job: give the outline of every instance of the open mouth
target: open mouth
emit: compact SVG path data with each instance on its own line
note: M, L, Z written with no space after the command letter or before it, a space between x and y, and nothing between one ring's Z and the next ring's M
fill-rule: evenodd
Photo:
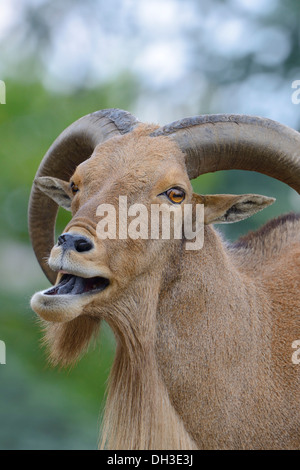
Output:
M102 277L84 278L77 276L69 274L64 274L61 279L59 283L52 288L44 292L45 295L78 295L86 293L95 293L103 291L109 284L109 280Z

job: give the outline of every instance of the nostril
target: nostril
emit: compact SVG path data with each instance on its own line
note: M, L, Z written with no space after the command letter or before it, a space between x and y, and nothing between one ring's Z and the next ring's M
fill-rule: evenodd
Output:
M63 250L75 250L78 252L86 252L91 250L94 246L92 242L89 239L82 236L77 235L68 233L64 233L58 237L57 245L62 247Z
M77 252L83 252L90 251L93 247L93 245L88 239L82 238L75 240L74 246Z
M60 235L58 238L57 245L59 245L59 246L63 244L65 241L65 235Z

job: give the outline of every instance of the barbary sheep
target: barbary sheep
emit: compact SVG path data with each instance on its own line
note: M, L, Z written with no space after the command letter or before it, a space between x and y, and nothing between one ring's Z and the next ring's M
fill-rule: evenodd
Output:
M112 449L300 449L300 366L292 360L292 345L300 336L300 215L290 214L276 219L232 244L226 244L211 225L241 220L268 206L274 199L256 195L198 195L193 193L190 179L209 172L234 169L256 171L280 180L300 193L300 133L268 119L241 115L207 115L184 119L163 127L141 123L126 111L109 109L93 113L76 121L61 134L48 151L39 168L32 189L29 212L29 226L32 243L39 263L54 287L35 294L31 301L32 309L44 320L50 361L66 365L74 362L87 347L104 319L115 334L117 346L110 378L100 447ZM204 242L201 250L186 249L187 237L156 238L119 236L127 227L116 221L117 237L100 237L97 230L100 219L98 207L118 206L121 195L131 208L135 203L150 210L153 205L164 204L164 212L180 213L190 204L194 230L203 230ZM54 232L58 204L72 211L72 218L55 245ZM203 224L196 228L196 209L204 206Z

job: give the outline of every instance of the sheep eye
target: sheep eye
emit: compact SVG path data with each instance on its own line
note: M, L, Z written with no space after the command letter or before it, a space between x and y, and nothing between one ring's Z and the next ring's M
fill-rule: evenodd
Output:
M71 182L71 189L73 194L77 193L79 190L78 184L77 186L74 182Z
M180 204L185 198L185 192L182 190L178 188L172 188L168 190L165 193L169 199L172 203Z

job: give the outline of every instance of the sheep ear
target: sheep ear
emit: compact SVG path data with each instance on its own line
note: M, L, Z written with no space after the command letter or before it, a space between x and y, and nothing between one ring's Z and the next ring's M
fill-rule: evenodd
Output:
M194 195L197 203L204 204L204 224L225 223L233 223L247 218L262 210L275 202L274 198L251 194L244 195L207 195L203 196L198 195Z
M49 177L39 177L34 180L35 185L44 193L53 200L60 206L69 211L71 211L71 193L69 183L64 181L57 178Z

